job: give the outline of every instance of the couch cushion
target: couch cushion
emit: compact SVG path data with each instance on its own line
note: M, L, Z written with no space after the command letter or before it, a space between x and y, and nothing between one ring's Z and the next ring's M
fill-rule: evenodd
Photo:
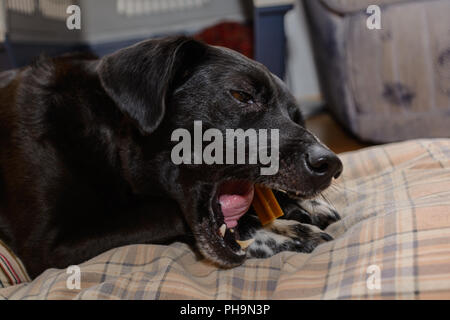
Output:
M346 127L362 140L382 143L427 137L431 138L450 137L449 125L450 121L450 40L448 12L450 12L450 0L434 0L432 1L403 1L383 8L380 31L367 28L367 13L360 11L346 15L338 15L333 11L327 9L318 1L306 1L307 7L314 38L316 59L321 81L323 94L331 111Z
M382 6L400 3L409 2L422 1L424 0L320 0L327 8L337 13L341 14L345 14L352 13L358 11L365 11L371 5L375 5ZM317 1L315 0L306 0L309 1Z

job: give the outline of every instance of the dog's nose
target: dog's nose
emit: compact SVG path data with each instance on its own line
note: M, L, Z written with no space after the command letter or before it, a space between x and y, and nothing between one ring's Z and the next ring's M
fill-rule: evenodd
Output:
M309 147L306 154L306 165L314 177L320 178L324 180L328 180L333 178L337 178L341 175L343 168L342 162L340 160L335 154L326 148L319 144L316 144Z

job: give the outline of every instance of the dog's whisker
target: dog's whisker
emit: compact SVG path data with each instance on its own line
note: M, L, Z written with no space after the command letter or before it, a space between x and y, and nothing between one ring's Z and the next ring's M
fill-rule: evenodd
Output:
M322 193L320 193L319 196L323 198L325 202L329 205L336 211L338 211L332 202Z
M341 185L337 185L333 183L330 185L330 189L331 189L337 192L347 191L352 192L358 195L363 195L363 194L348 187L345 187Z

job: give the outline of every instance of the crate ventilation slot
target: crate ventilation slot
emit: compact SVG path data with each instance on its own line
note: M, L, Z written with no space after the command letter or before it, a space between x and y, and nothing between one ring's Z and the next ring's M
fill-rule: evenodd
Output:
M21 14L28 15L35 15L39 13L43 16L48 18L60 20L65 20L69 15L65 12L69 6L73 4L78 4L78 1L68 0L38 0L40 1L32 0L7 0L6 6L7 10L16 12Z
M194 9L203 6L213 1L211 0L117 0L117 14L124 15L129 17L136 16L150 15L168 12L184 11L190 9Z
M206 5L212 2L214 0L116 0L116 10L119 15L123 15L129 17L152 15L163 13L167 13L181 11L198 8ZM80 1L72 0L6 0L6 9L12 11L26 15L34 15L39 13L43 16L48 18L60 20L65 20L68 16L66 12L68 6L75 4L79 4Z

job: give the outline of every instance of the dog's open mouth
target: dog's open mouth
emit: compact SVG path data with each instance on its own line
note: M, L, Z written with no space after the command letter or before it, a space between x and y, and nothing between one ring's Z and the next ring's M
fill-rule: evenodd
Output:
M197 240L198 247L205 257L223 267L233 267L242 263L246 256L246 250L253 240L251 239L241 240L238 230L238 221L242 216L248 212L252 204L254 195L254 183L246 180L227 180L217 185L210 197L209 213L196 228L195 232Z
M229 181L222 183L219 187L216 199L220 203L221 214L223 215L225 226L222 225L222 231L224 227L232 229L236 227L240 218L248 211L252 203L254 195L254 185L249 182L240 180L242 181Z
M246 180L228 180L218 184L211 198L209 217L203 220L203 221L197 230L198 238L197 238L200 251L211 260L224 267L232 267L242 263L245 258L247 248L255 241L252 239L243 239L238 230L239 219L248 212L252 204L254 196L254 182Z
M209 216L204 218L200 224L196 229L198 247L205 257L223 267L233 267L241 264L244 260L248 249L255 240L243 237L239 233L239 219L249 211L252 205L255 191L255 183L248 180L227 180L218 184L210 196ZM281 189L278 184L264 183L263 185L270 188L287 194L291 197L305 197L301 193L294 191Z
M241 240L237 228L239 219L248 212L252 204L254 195L254 185L252 182L243 180L229 180L219 184L212 198L211 208L212 234L205 237L214 241L208 241L208 246L213 245L213 250L206 250L210 253L208 256L223 266L234 265L233 261L237 260L236 263L240 263L241 257L245 257L247 248L253 241L253 239ZM213 238L219 238L219 247ZM228 257L224 260L222 255Z

